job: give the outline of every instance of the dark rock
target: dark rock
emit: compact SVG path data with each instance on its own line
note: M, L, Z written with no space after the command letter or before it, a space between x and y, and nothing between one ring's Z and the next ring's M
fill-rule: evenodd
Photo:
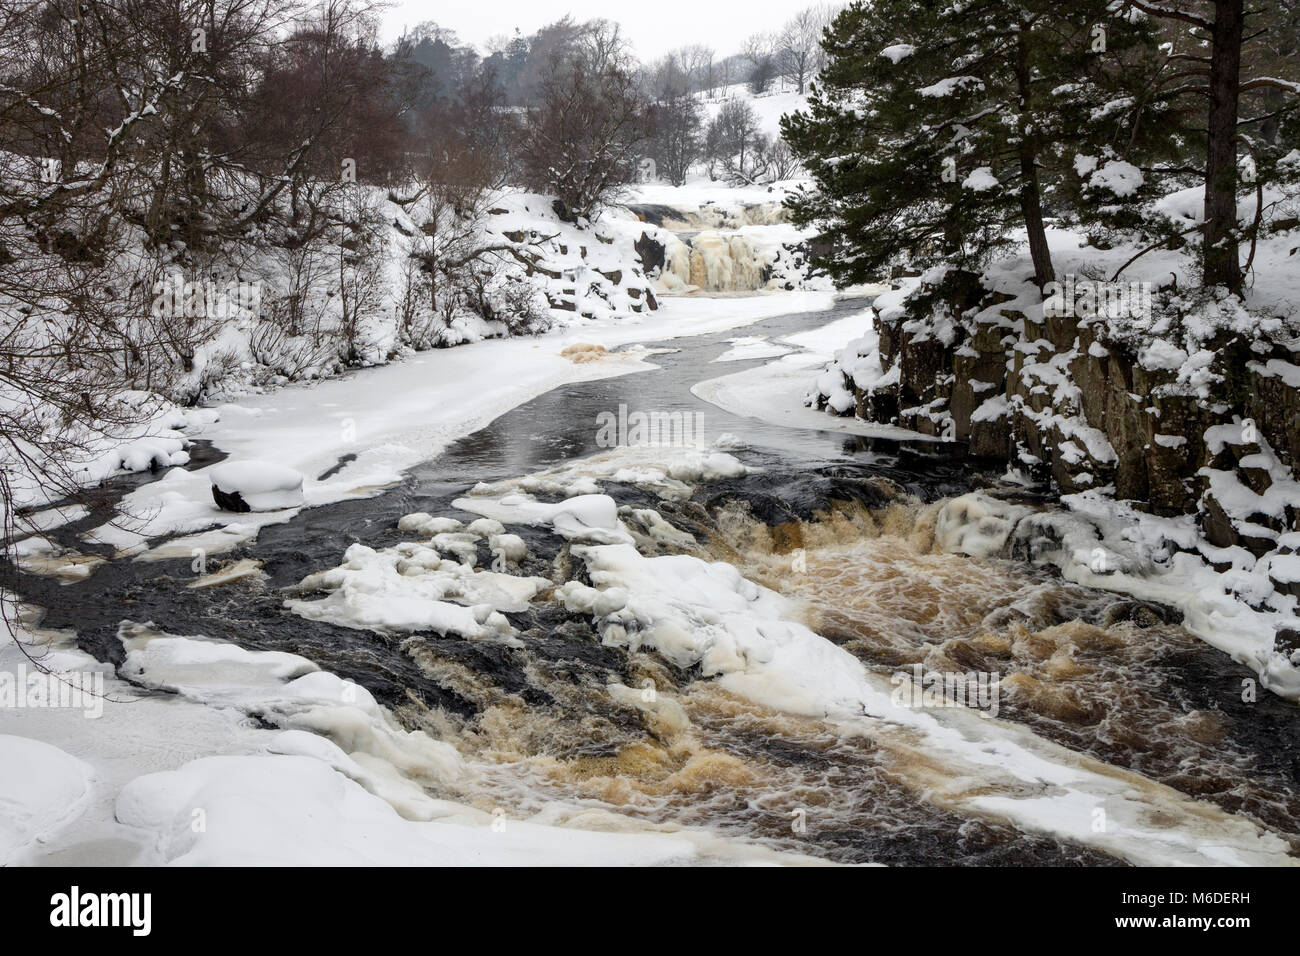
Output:
M1274 640L1274 649L1278 652L1288 656L1300 649L1300 629L1285 627L1279 627L1275 633Z
M1101 616L1101 626L1108 627L1121 622L1129 622L1142 629L1162 624L1181 624L1183 619L1183 613L1177 610L1148 602L1133 600L1123 600L1107 606Z
M652 274L656 270L662 270L665 263L666 251L662 243L643 232L640 237L634 242L634 248L640 259L642 267L647 274Z
M237 513L251 513L251 508L237 491L226 493L214 485L211 489L213 498L218 507L224 510Z

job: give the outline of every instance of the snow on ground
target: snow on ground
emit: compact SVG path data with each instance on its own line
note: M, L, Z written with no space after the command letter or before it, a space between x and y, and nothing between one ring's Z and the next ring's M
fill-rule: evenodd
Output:
M9 861L36 844L46 841L82 812L90 798L93 770L89 765L53 746L36 739L0 734L0 761L8 770L0 781L0 862Z
M661 181L638 183L627 187L624 203L629 204L659 205L684 210L699 209L711 205L749 205L780 204L798 181L782 181L770 184L754 184L746 186L732 186L722 182L709 180L705 175L689 178L681 187Z
M795 88L783 88L780 83L766 93L754 94L747 83L738 83L725 88L717 96L703 100L706 122L710 121L717 115L728 96L746 100L756 114L761 132L772 138L780 135L780 120L783 115L803 109L807 102L806 95L799 94Z
M252 756L214 756L191 762L180 769L139 778L123 789L117 803L117 815L123 824L149 833L156 841L149 861L201 866L374 866L611 866L686 865L707 862L747 863L810 862L798 857L787 859L695 832L666 833L604 832L513 820L449 803L439 803L439 819L417 822L402 819L393 808L314 755L279 754ZM188 824L193 807L203 807L207 828L196 834Z
M841 417L806 407L805 398L818 373L841 347L863 335L869 328L871 309L863 313L839 319L806 331L783 337L776 343L759 342L749 346L750 352L735 347L715 361L761 358L760 345L781 348L792 345L799 350L761 366L697 383L691 388L694 395L733 414L791 428L815 429L863 436L932 441L937 439L906 429L866 422L854 417Z

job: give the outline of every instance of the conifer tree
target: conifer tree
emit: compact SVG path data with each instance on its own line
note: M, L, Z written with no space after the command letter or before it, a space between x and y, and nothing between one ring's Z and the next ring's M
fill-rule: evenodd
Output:
M1046 204L1056 192L1062 205L1069 199L1062 188L1080 145L1102 136L1107 105L1116 95L1113 65L1123 57L1138 63L1154 49L1154 37L1144 19L1128 16L1115 3L1091 0L1066 5L1038 0L957 2L937 7L898 0L853 3L836 18L823 39L828 62L811 93L808 110L786 118L782 130L817 184L789 200L795 222L820 227L832 251L818 262L843 284L878 278L881 268L902 255L918 266L942 260L965 266L980 265L1001 248L1026 237L1039 286L1055 277L1044 221Z
M1264 210L1264 185L1295 175L1289 151L1294 148L1295 115L1300 109L1300 51L1296 50L1300 13L1294 0L1247 4L1242 0L1124 0L1121 7L1150 18L1164 28L1167 39L1165 67L1153 88L1150 102L1170 104L1196 115L1194 148L1186 154L1183 167L1203 184L1203 214L1186 232L1196 232L1203 284L1242 293L1251 254L1243 267L1240 245L1257 240ZM1242 204L1249 197L1256 199L1253 225L1242 222ZM1130 114L1130 128L1136 128L1143 118L1140 109Z

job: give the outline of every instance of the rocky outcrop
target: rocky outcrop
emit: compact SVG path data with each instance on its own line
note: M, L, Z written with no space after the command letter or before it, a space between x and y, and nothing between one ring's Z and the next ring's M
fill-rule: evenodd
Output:
M1108 322L1045 315L1040 300L983 289L976 275L948 273L940 289L921 286L897 308L882 310L878 321L880 363L884 370L898 369L885 386L863 389L846 373L857 416L967 443L973 456L1003 460L1026 476L1050 483L1063 494L1109 487L1112 494L1158 516L1196 514L1206 543L1221 550L1241 548L1260 560L1278 558L1274 583L1283 594L1300 587L1290 580L1300 524L1300 487L1293 474L1300 457L1300 355L1279 344L1225 333L1201 344L1214 387L1199 394L1187 385L1186 370L1142 359L1143 345L1116 333Z

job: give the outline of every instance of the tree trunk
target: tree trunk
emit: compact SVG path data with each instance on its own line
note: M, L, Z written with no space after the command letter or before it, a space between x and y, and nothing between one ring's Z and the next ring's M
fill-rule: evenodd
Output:
M1021 205L1028 236L1028 242L1035 273L1035 281L1041 290L1047 283L1054 281L1055 277L1042 214L1041 195L1033 148L1022 148L1020 157L1021 175Z
M1205 228L1203 256L1204 285L1223 285L1234 291L1240 291L1243 279L1239 260L1237 220L1237 152L1236 148L1241 51L1243 31L1243 0L1216 0L1211 56L1210 95L1204 212Z
M1042 215L1041 192L1037 169L1037 155L1036 136L1026 117L1031 91L1030 86L1031 78L1028 48L1023 25L1017 43L1017 84L1022 114L1018 154L1020 167L1020 200L1031 256L1035 271L1035 282L1041 289L1055 278Z

